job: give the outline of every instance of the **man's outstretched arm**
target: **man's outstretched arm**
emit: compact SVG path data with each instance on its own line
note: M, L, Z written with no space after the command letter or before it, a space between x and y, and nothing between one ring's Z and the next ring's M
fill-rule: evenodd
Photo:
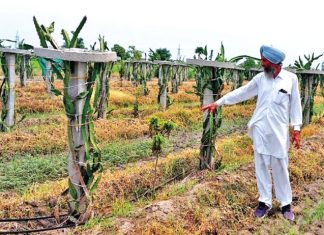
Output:
M210 112L214 112L218 106L225 105L230 105L238 103L249 99L257 95L258 91L258 84L259 76L255 76L252 80L243 86L235 90L228 93L221 98L215 102L204 106L202 107L202 111L206 111L207 110Z

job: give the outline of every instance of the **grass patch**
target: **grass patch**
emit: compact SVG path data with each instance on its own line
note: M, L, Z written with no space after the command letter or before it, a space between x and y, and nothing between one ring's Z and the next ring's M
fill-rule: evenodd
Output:
M320 221L324 219L324 202L323 200L319 202L314 208L306 209L303 214L303 217L306 224L311 224L316 221Z
M250 117L238 117L234 119L225 119L223 118L221 127L218 129L217 130L217 135L226 135L230 134L239 129L242 129L247 128L247 124L250 118ZM195 122L190 126L191 130L196 131L202 131L203 125L202 127L202 122Z
M197 180L187 180L186 182L182 183L174 183L169 185L159 193L158 194L156 197L156 199L161 200L165 200L169 198L174 196L178 196L182 195L188 191L192 189L197 182Z
M0 192L13 189L19 192L20 191L34 183L41 183L47 180L55 180L67 176L67 154L61 154L59 155L37 155L33 156L29 155L25 156L15 156L11 161L4 161L0 163ZM150 140L137 140L133 141L124 141L116 143L112 143L102 146L102 161L105 167L121 165L143 159L151 155L151 144Z
M47 119L52 117L53 116L61 116L65 117L65 116L64 112L63 112L59 110L53 110L55 111L47 112L40 112L28 113L28 112L23 114L27 115L26 116L26 120L29 119Z
M55 155L43 157L37 156L32 156L28 155L23 157L16 158L9 162L0 163L0 192L12 189L15 189L16 191L20 191L24 188L34 183L39 182L43 182L47 180L52 180L56 179L61 178L67 175L66 167L67 165L67 160L66 156L62 155Z
M238 117L234 119L229 119L223 120L221 127L217 130L218 135L227 135L234 132L235 131L239 129L245 129L247 128L247 124L250 118L251 117L246 118Z
M151 150L151 140L145 139L141 139L143 140L126 141L122 141L117 143L110 143L103 146L102 147L102 159L105 164L112 165L117 165L124 164L147 158L147 157L151 156L152 151Z
M87 229L105 228L109 228L113 226L113 220L116 218L112 217L95 217L86 222L86 223L82 228L82 230Z
M117 198L112 204L112 216L115 217L126 217L131 213L133 209L133 205L128 201L123 198Z
M237 135L239 136L234 136L226 137L217 144L218 149L220 154L223 158L222 164L219 170L220 172L225 171L234 171L243 165L249 163L253 161L253 151L252 142L250 138L246 135Z
M318 104L314 104L313 111L313 115L312 122L316 122L319 121L320 118L324 116L324 103L320 103Z

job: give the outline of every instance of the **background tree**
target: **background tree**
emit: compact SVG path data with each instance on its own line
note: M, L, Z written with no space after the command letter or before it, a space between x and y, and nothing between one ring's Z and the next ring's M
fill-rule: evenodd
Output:
M212 60L213 54L213 53L215 51L211 50L208 57L208 48L206 44L204 47L198 47L195 49L195 53L197 54L198 58L199 59L203 59L201 56L202 55L206 56L204 57L204 61L205 60L210 59L208 60ZM194 54L194 59L196 59L197 58L196 55L195 56Z
M261 60L250 57L246 57L244 61L238 65L240 67L245 69L244 73L243 71L244 76L244 80L245 79L249 80L252 79L253 75L250 70L254 68L255 69L259 69L261 66L260 61Z
M198 58L198 59L202 59L201 56L201 54L205 53L204 52L204 48L202 47L197 47L195 50L195 54L197 54Z
M140 60L142 58L142 54L143 52L139 50L137 50L135 46L129 46L128 49L127 54L128 52L129 58L130 58L134 60Z
M129 55L126 51L125 48L124 48L118 44L114 44L114 46L110 49L118 54L116 55L122 59L120 60L124 60L128 59Z
M165 61L166 60L170 60L172 55L171 55L170 51L166 48L159 48L155 50L155 51L150 48L149 56L149 60L153 61L156 60L161 60Z
M247 58L240 64L239 65L239 66L247 70L251 69L252 68L260 68L260 61L258 60L256 60L252 58Z

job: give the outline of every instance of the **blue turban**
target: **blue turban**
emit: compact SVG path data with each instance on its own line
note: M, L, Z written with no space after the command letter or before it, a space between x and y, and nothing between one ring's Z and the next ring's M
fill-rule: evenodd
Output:
M260 54L272 63L274 64L278 64L282 63L282 62L285 58L285 54L281 51L275 48L264 45L260 47Z

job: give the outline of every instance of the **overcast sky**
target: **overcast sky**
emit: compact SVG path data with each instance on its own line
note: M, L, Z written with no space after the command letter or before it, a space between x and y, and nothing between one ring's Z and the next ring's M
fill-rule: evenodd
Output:
M187 58L193 58L195 47L207 45L209 49L214 49L214 53L218 51L222 40L223 41L227 58L243 54L259 57L259 49L262 44L275 46L286 53L286 58L284 65L292 64L299 55L315 52L316 55L324 53L324 21L323 14L324 4L319 0L243 0L201 0L197 1L157 0L117 0L113 1L105 0L80 0L76 1L66 0L41 1L37 0L11 0L1 2L0 27L0 38L7 38L14 39L18 30L20 39L24 38L25 42L38 46L39 41L31 18L35 15L40 23L47 26L55 20L55 37L58 42L62 43L61 29L74 30L84 15L89 18L80 36L84 38L87 47L97 40L99 34L104 35L110 47L116 43L126 47L130 45L135 45L137 49L148 52L149 48L155 49L165 47L170 50L174 58L176 59L178 44L181 48L181 55Z

